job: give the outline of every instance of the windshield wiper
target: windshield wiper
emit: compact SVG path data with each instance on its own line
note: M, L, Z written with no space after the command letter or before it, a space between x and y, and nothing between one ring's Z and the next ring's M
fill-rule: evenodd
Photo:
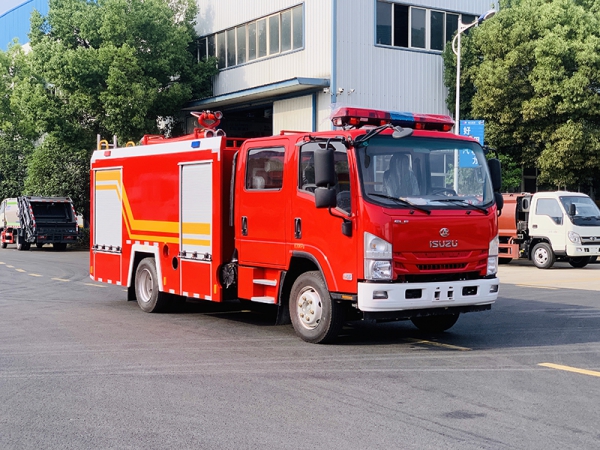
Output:
M489 211L485 208L469 203L467 201L459 199L445 198L447 199L436 199L431 201L442 202L452 202L455 204L466 207L471 207L476 209L488 215Z
M427 214L431 214L431 211L421 207L413 203L403 199L390 196L382 194L375 193L371 193L367 195L388 199L395 201L403 205L408 206L421 211Z

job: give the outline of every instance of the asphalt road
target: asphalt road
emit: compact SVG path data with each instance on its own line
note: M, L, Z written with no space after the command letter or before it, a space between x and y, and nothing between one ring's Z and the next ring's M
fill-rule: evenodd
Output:
M132 302L127 302L124 288L92 282L88 276L88 254L80 251L55 252L47 248L21 252L10 249L0 250L0 449L9 449L397 449L595 449L600 447L600 296L600 263L576 270L561 264L545 272L521 262L501 267L501 296L490 312L465 314L449 332L436 336L420 333L408 322L347 327L336 345L308 345L295 336L291 326L273 326L271 314L244 310L237 304L188 303L181 312L170 314L145 314Z

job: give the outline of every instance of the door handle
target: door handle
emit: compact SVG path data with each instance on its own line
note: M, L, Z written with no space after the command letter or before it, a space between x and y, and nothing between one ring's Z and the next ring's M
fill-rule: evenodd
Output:
M535 224L531 226L533 227L532 228L536 229L536 228L539 226Z
M301 239L302 235L301 228L301 218L295 218L295 238L297 239Z
M242 231L242 236L246 236L248 235L247 216L242 216L242 221L241 225Z

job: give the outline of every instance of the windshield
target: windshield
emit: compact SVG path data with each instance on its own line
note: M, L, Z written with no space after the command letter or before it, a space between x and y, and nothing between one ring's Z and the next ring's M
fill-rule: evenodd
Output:
M485 158L482 148L477 143L451 139L442 139L409 137L401 139L395 139L390 136L378 136L371 139L366 146L358 148L359 169L363 193L369 200L390 207L406 207L406 203L397 201L398 198L414 205L449 208L459 208L489 206L493 200L493 192Z
M573 224L578 225L584 225L592 226L600 225L600 210L590 197L579 196L561 196L560 200L567 214L569 215L571 211L571 205L575 205L575 214L570 217Z

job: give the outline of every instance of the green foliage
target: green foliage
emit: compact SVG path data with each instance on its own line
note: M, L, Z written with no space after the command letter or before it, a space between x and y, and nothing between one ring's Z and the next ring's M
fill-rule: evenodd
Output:
M87 215L89 203L89 161L98 134L109 140L116 134L121 142L139 140L144 133L157 133L160 121L177 115L187 101L210 95L211 77L217 72L213 61L197 62L194 47L195 38L194 21L198 9L194 0L50 0L48 16L32 13L30 40L32 51L25 56L17 45L8 53L0 52L0 176L0 193L3 197L24 194L70 196L78 209Z
M600 5L592 0L514 0L502 2L500 11L491 19L475 29L463 40L461 70L464 75L465 95L461 89L461 103L466 101L464 118L486 119L486 141L519 164L538 167L541 172L540 181L556 186L571 188L590 185L600 170L600 23ZM454 58L445 51L446 84L452 92L451 73L456 71Z
M0 52L0 200L9 197L14 197L20 195L23 189L26 176L26 161L33 148L33 139L35 135L33 128L16 109L12 109L14 86L27 76L26 71L22 71L24 55L19 45L12 45L8 52Z
M90 151L66 146L59 135L55 133L46 136L43 141L32 154L28 163L28 176L25 182L25 193L29 195L50 196L66 196L72 198L76 211L89 211L89 169Z

